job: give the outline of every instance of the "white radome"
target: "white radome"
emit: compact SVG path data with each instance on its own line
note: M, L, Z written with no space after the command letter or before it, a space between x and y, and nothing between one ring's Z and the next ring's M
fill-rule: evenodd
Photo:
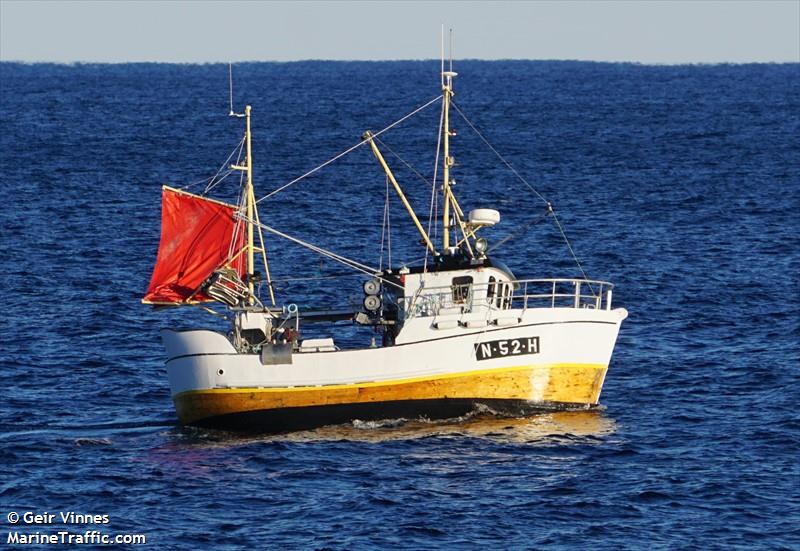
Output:
M471 210L469 216L469 223L475 225L492 226L500 222L500 214L498 210L483 208Z

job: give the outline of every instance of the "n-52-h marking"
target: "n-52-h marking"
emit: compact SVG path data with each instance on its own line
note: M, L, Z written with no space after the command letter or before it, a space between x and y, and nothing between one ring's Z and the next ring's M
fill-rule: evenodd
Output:
M534 337L496 340L475 344L475 351L477 360L483 360L501 357L531 354L535 354L539 352L539 336Z

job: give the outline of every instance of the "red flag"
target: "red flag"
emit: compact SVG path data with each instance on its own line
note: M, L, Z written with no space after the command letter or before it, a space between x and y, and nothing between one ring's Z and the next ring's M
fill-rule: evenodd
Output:
M246 271L243 255L235 256L245 247L245 232L243 227L236 226L243 223L234 218L235 206L164 186L162 198L162 216L161 239L153 274L143 302L154 304L176 304L211 300L208 296L197 291L203 282L218 268L228 262L231 254L236 257L231 265L242 278Z

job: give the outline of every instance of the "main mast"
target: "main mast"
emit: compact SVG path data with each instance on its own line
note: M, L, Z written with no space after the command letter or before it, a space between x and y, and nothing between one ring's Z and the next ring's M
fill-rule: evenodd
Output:
M449 152L449 139L450 135L449 120L449 113L451 98L453 94L452 85L452 78L458 74L451 70L442 72L443 110L443 185L442 189L443 195L443 252L447 253L450 249L450 237L449 233L450 225L450 205L451 197L449 168L454 165L454 161Z
M254 274L255 270L254 253L254 220L255 200L253 186L251 136L251 105L245 106L246 128L246 199L247 217L248 221L247 228L247 279L250 298L248 299L251 305L254 301Z

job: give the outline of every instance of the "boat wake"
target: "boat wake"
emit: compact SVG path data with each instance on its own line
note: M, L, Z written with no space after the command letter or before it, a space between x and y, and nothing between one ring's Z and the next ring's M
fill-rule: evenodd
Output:
M404 418L375 420L369 421L354 420L352 424L353 428L383 428L400 426L410 421L433 424L452 424L462 423L479 417L492 417L502 419L536 416L559 412L569 412L602 411L606 408L601 405L591 405L567 407L559 404L546 405L536 404L519 404L515 406L504 405L502 409L494 408L488 404L479 402L474 404L473 409L463 415L441 419L429 419L425 417L419 417L411 420Z
M351 424L352 428L359 430L370 430L390 428L395 428L403 426L409 422L409 420L405 418L400 418L396 419L387 419L363 421L356 418Z
M0 424L0 440L8 439L13 440L28 434L43 434L52 433L56 435L69 437L74 436L75 444L79 446L94 445L110 445L111 441L107 434L112 433L135 431L177 426L175 419L146 419L137 421L84 424L13 424Z
M431 419L424 417L407 418L403 417L374 420L354 420L350 423L324 426L316 429L276 434L243 433L218 429L184 426L178 432L190 441L203 445L224 446L256 442L320 442L344 440L358 442L379 442L409 440L437 437L487 438L510 442L531 442L560 441L586 437L602 437L615 433L616 421L605 416L603 407L560 410L526 407L515 410L497 410L483 403L476 403L472 410L460 416L443 419Z
M410 419L404 418L373 420L365 421L357 419L350 424L354 429L363 430L370 430L401 427L411 422L434 425L446 425L463 423L481 416L501 418L514 418L524 414L522 411L516 412L507 412L495 410L488 405L481 403L476 403L474 409L463 415L450 418L440 419L429 419L425 417Z
M284 435L275 438L293 441L305 441L348 440L370 442L379 442L433 438L478 438L513 443L528 443L545 444L549 442L582 441L588 438L603 438L616 432L616 421L605 416L601 410L545 412L522 416L515 416L505 412L495 412L486 406L478 405L474 410L460 417L440 420L416 419L389 419L374 421L355 421L351 424L324 427L316 430Z
M609 436L617 430L615 421L605 416L601 408L576 411L552 411L533 413L528 412L524 415L497 411L483 404L477 404L474 409L459 417L434 420L423 418L408 419L400 418L364 421L356 420L347 424L323 427L318 429L264 437L271 440L290 441L318 441L345 440L369 442L380 442L442 437L480 438L519 443L536 443Z

